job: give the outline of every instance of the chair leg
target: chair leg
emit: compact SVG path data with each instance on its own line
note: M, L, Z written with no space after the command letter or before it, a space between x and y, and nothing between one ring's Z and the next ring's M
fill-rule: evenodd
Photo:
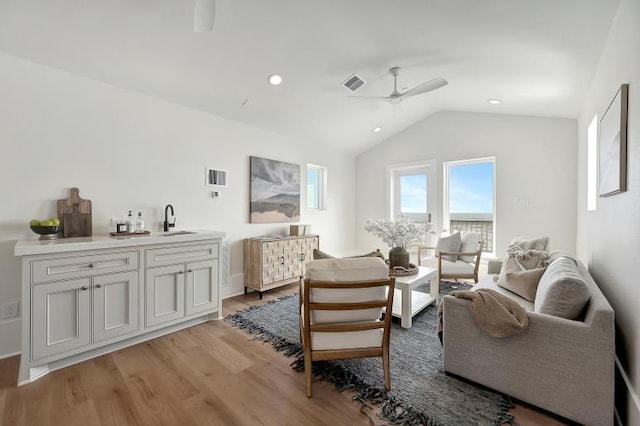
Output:
M304 359L305 380L306 382L306 392L308 398L312 397L312 365L311 354L306 352L305 350Z
M385 389L388 391L392 390L391 389L390 372L390 366L389 351L387 346L383 351L383 368L385 384Z

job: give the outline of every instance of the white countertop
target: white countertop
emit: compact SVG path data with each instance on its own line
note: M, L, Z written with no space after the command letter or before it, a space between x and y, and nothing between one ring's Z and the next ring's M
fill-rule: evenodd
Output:
M187 230L193 234L171 235L179 230L166 233L161 232L138 236L120 236L112 237L108 235L96 235L88 237L59 238L52 240L40 240L34 235L34 239L17 241L14 250L14 255L19 256L58 253L86 250L118 248L136 246L197 241L224 238L226 233L217 231L207 230Z

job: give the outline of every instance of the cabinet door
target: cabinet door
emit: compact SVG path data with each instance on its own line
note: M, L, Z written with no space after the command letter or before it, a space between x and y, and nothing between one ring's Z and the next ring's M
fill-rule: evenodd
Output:
M270 241L263 243L262 264L262 284L269 284L275 282L284 280L284 241Z
M69 351L90 344L90 278L77 279L48 284L32 286L32 296L31 325L32 337L32 359L35 360L60 353Z
M312 237L308 237L300 240L301 268L300 274L304 275L306 271L306 265L309 261L313 260L313 250L319 248L319 239L317 235Z
M218 307L219 296L218 269L218 263L214 261L203 261L190 263L186 265L186 314L188 315L210 310Z
M304 274L304 260L306 255L305 252L305 239L300 238L291 240L285 256L285 263L288 268L286 278L298 277Z
M149 327L179 319L184 317L185 309L184 297L185 291L184 287L185 281L184 265L175 265L150 269L146 271L145 294L145 308L146 326Z
M139 309L139 294L138 271L132 271L123 273L98 276L93 278L93 299L94 303L93 318L94 343L137 331L139 327L138 313Z

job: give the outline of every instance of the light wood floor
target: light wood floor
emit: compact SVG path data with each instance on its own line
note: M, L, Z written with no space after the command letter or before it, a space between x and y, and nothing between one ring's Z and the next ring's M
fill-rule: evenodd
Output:
M18 356L0 360L0 425L56 426L61 425L297 425L370 425L369 417L359 411L359 404L351 401L349 392L337 393L329 383L314 382L314 397L309 399L305 395L304 374L293 371L289 365L292 360L276 352L269 344L251 340L250 336L221 320L200 325L121 350L54 372L29 385L16 387L19 360ZM223 301L224 315L297 291L296 284L264 293L264 300L259 303L256 292ZM545 414L518 404L512 411L522 426L557 426L565 424Z

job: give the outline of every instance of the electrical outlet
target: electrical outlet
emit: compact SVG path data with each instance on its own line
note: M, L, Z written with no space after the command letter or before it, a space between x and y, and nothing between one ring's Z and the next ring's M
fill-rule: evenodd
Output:
M3 304L3 318L6 319L17 318L19 313L19 301L15 301L11 302L8 302Z
M212 191L211 193L211 197L215 199L220 198L220 193L217 191Z

